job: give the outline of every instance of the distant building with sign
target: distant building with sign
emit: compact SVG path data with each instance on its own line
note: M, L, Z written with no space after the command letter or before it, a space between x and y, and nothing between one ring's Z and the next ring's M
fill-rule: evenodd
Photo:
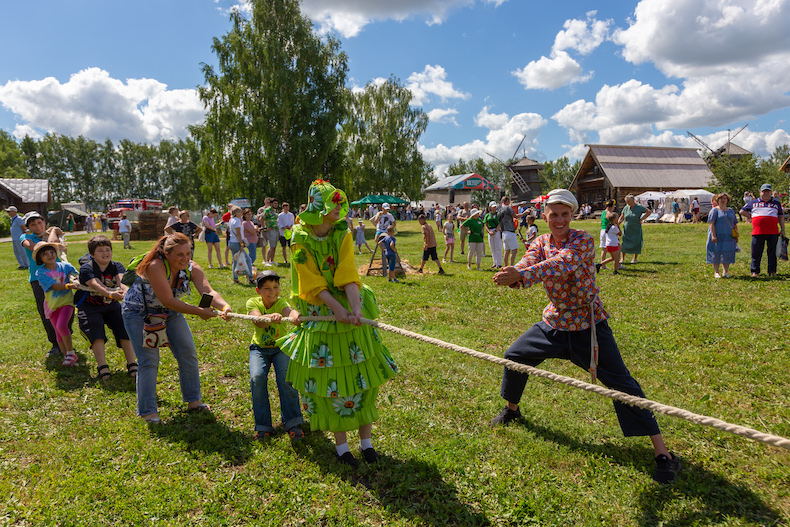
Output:
M465 201L471 201L471 197L472 191L479 190L499 190L499 187L490 182L485 178L475 173L450 176L446 177L424 189L426 201L433 201L443 206L453 203L461 203Z

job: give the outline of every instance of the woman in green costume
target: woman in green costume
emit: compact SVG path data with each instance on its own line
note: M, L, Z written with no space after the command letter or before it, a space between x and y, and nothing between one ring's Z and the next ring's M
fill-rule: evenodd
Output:
M336 316L337 322L305 322L278 341L280 348L291 357L286 378L300 393L305 413L309 418L312 430L329 430L334 432L337 455L341 462L356 467L358 462L348 447L346 431L359 429L360 450L366 462L376 462L377 456L371 442L372 423L378 419L375 401L379 386L398 371L376 328L361 323L362 318L375 319L379 312L373 292L360 281L354 261L354 240L344 219L348 211L348 201L344 193L320 178L310 186L307 209L300 214L292 232L292 297L297 311L303 316Z
M622 263L625 263L626 254L633 254L632 264L637 263L638 257L642 250L643 242L642 221L649 216L651 211L640 204L636 203L635 198L632 194L628 194L625 198L626 204L619 219L618 223L623 225L623 236L621 248L621 253Z

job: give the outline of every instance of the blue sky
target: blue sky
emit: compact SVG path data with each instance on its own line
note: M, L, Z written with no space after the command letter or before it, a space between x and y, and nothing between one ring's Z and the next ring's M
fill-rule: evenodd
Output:
M610 2L566 1L549 10L544 3L521 0L304 0L302 7L322 34L335 33L349 59L349 87L358 88L394 75L414 92L413 102L430 116L430 124L420 143L425 157L441 174L452 161L492 155L509 158L526 135L519 153L542 162L566 155L575 160L586 153L585 143L673 146L698 146L685 132L690 131L715 148L726 142L728 132L749 124L734 142L765 157L789 140L790 33L785 26L790 17L790 0L652 0ZM6 37L7 51L0 56L0 127L19 137L53 132L89 138L154 142L186 136L186 126L200 121L204 112L194 89L203 82L200 62L214 63L211 41L229 31L228 10L235 7L245 12L249 5L237 0L139 0L131 2L41 0L34 2L7 2L1 10L0 31Z

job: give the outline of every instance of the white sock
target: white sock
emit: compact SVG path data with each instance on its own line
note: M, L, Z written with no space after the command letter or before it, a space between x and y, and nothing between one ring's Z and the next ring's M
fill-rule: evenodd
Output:
M337 454L340 458L343 454L350 451L349 447L347 442L342 444L335 446Z
M369 448L372 448L372 441L369 437L368 439L361 439L360 442L360 448L361 450L365 450Z

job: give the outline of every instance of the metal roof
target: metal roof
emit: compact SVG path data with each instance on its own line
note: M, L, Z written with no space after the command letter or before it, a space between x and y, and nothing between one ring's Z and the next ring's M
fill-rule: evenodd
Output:
M464 174L446 177L424 189L424 191L435 191L448 190L452 188L459 190L470 190L471 188L464 185L464 183L467 179L476 178L482 181L482 186L494 189L498 189L498 187L483 177L476 173L467 173L469 174ZM475 188L479 186L481 185L475 185Z
M516 167L534 167L539 169L544 168L542 164L534 160L532 160L524 156L523 158L510 165L511 168Z
M23 203L49 203L49 182L45 179L27 179L5 178L0 178L0 184L21 198Z
M701 188L709 185L713 174L695 148L655 147L604 145L588 145L590 149L588 156L592 156L600 166L612 186L616 187L655 188Z

